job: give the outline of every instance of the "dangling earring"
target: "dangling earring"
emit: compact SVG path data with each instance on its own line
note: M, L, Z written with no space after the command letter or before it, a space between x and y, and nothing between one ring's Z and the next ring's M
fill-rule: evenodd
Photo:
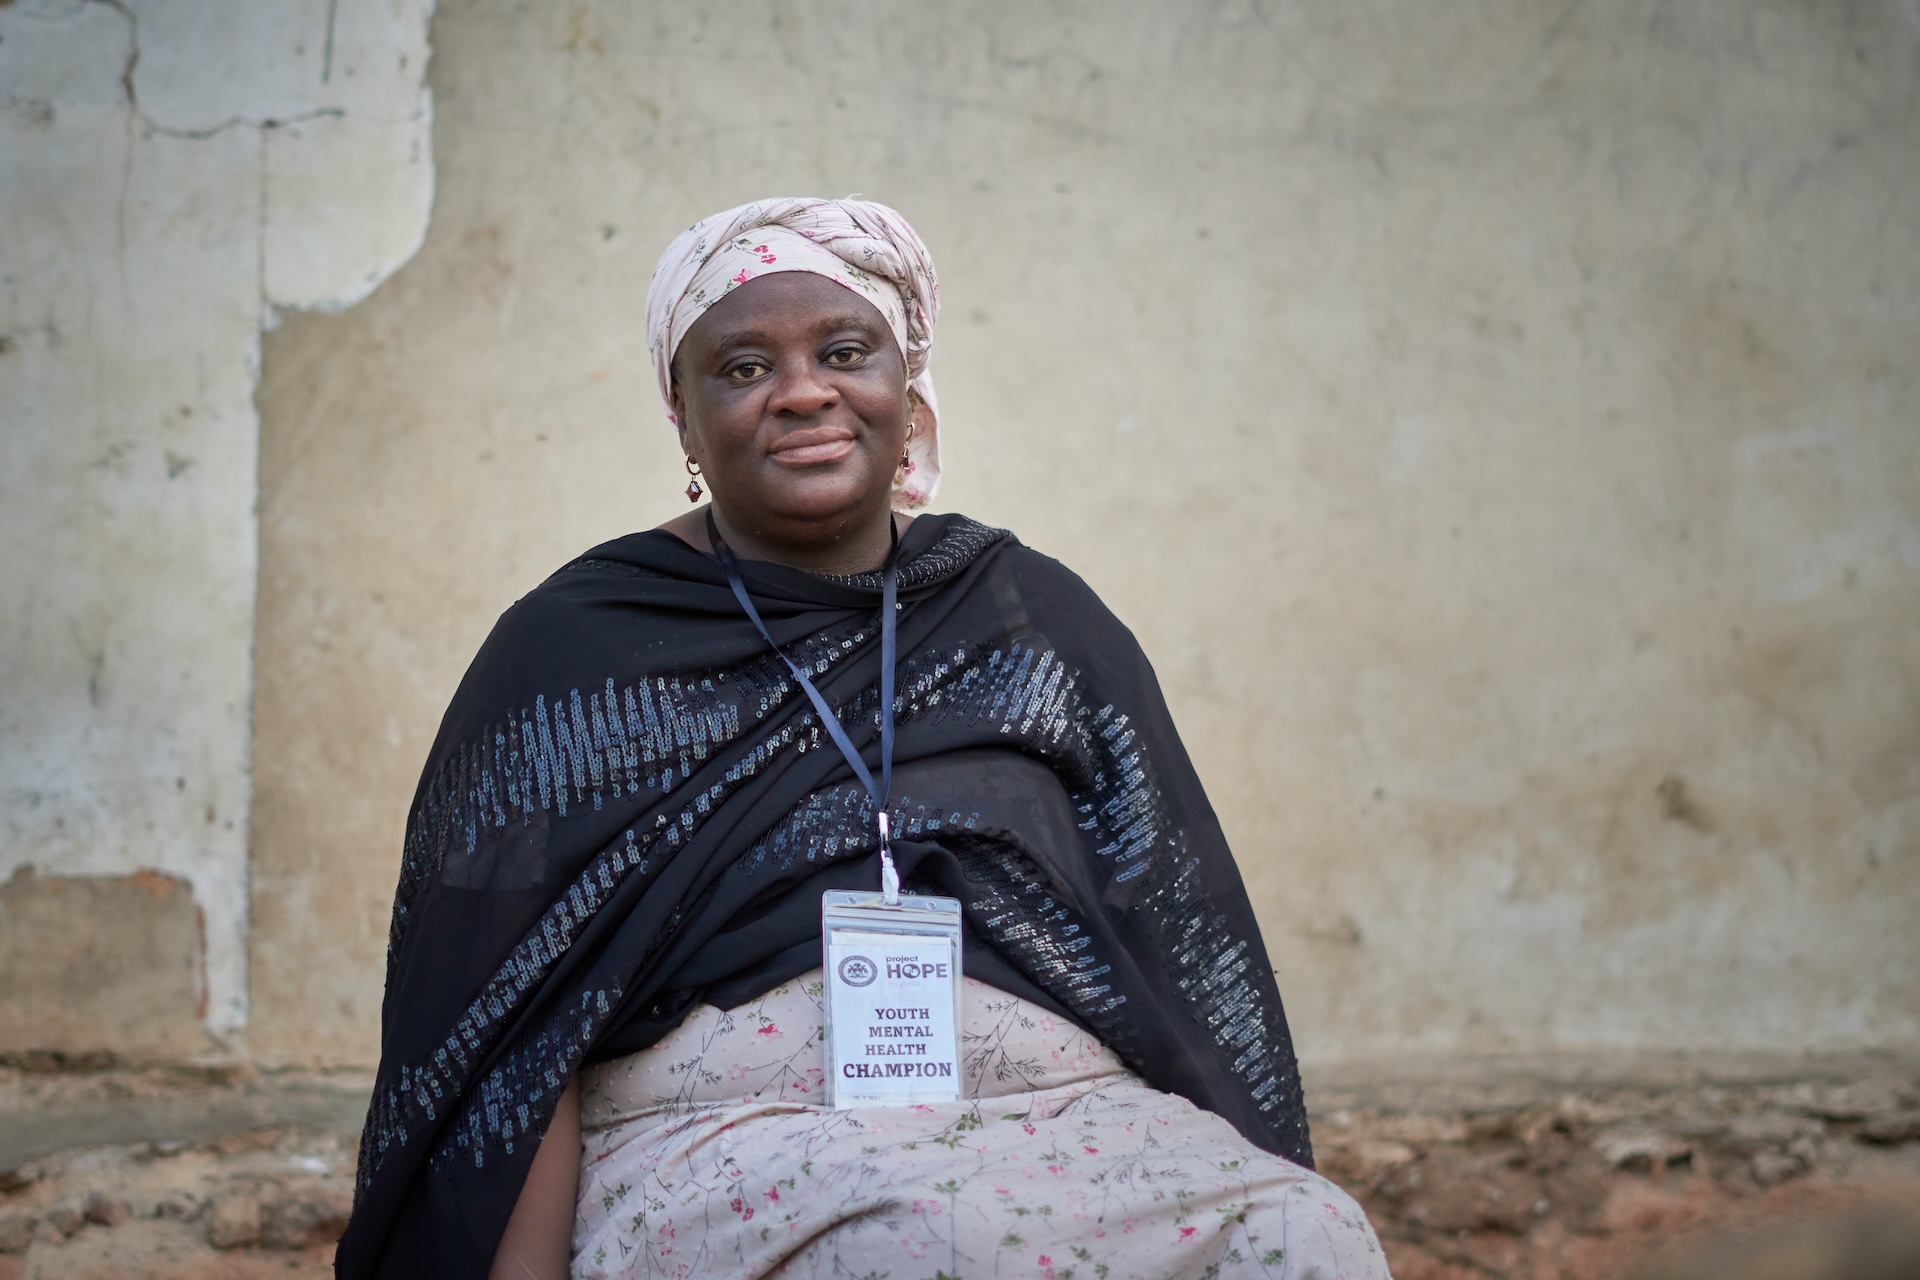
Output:
M697 503L701 498L703 490L698 478L702 473L690 455L686 459L685 464L688 474L695 478L690 481L685 491L690 503Z
M910 390L909 397L910 410L899 468L902 476L910 475L914 469L914 464L911 459L909 446L913 437L915 426L915 415L921 402L917 394Z

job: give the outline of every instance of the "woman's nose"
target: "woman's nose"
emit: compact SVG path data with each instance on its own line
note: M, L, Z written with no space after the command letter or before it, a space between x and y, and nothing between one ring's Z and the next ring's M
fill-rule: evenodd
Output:
M805 416L812 416L833 407L839 400L838 392L811 359L781 363L774 373L775 382L767 405L771 412Z

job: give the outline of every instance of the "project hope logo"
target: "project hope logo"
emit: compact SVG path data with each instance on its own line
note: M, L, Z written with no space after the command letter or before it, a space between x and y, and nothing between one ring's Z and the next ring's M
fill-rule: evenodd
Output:
M890 959L885 964L886 976L892 980L946 979L950 977L950 966L943 962L924 962L907 959Z
M851 955L843 958L838 966L838 974L841 980L849 986L858 988L870 985L875 979L878 973L878 968L870 958L860 955Z
M893 980L945 979L950 977L950 966L943 962L924 962L907 959L888 958L884 967L887 978ZM850 955L839 961L838 972L840 979L850 987L863 987L871 985L881 970L872 959L862 955Z

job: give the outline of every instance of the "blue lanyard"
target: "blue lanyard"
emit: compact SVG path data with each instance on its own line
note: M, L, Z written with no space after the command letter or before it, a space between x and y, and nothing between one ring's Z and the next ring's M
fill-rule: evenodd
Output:
M753 624L807 694L827 731L871 798L876 815L882 864L882 891L886 905L899 905L899 877L891 855L889 810L894 736L894 698L896 646L898 531L889 513L890 549L883 570L881 622L880 725L880 779L878 785L831 708L806 673L773 640L742 581L734 555L721 536L709 506L706 527L715 554L727 574L732 591Z

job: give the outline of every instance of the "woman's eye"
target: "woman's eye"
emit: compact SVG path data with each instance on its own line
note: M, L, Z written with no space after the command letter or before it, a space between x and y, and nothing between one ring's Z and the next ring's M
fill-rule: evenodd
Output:
M830 366L845 367L854 367L863 362L866 357L866 351L856 347L835 348L826 354L825 360Z
M737 382L745 382L754 380L766 372L767 366L757 361L744 361L728 367L725 375L731 380Z

